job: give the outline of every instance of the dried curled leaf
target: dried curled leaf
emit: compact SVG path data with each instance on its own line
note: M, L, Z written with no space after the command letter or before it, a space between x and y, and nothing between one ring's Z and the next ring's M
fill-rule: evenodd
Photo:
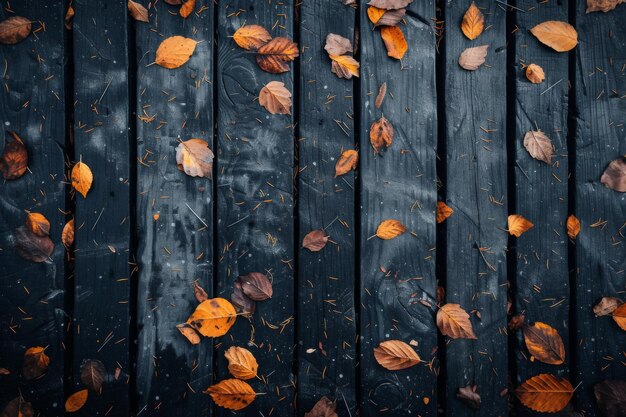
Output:
M44 262L50 259L50 256L54 249L54 245L51 239L47 236L41 237L36 235L26 227L22 226L15 230L15 248L18 254L25 259L35 262Z
M612 10L616 8L619 4L626 3L626 0L587 0L587 6L586 13L589 13L598 11L607 12Z
M73 394L66 400L65 405L65 410L68 412L75 412L79 410L83 407L87 400L88 396L88 389L83 389Z
M459 388L457 394L456 393L457 398L466 404L470 407L476 410L480 408L481 401L481 397L477 392L477 385L469 385L464 387Z
M304 417L338 417L338 416L335 410L336 408L336 402L332 401L323 395L316 403L310 411L304 414Z
M522 216L515 214L508 216L508 230L509 234L514 236L519 237L525 232L529 230L530 228L534 227L534 224Z
M8 403L0 415L2 417L34 417L35 413L31 403L25 401L23 397L20 396L15 398Z
M268 277L265 274L257 272L252 272L246 275L238 277L241 287L244 294L252 300L257 301L263 301L272 297L273 293L273 289L272 284Z
M225 353L225 357L228 361L228 368L230 373L234 376L239 379L245 380L257 377L258 364L254 356L249 350L240 347L232 346Z
M622 304L616 308L612 313L611 316L612 314L613 319L616 323L621 329L626 331L626 304Z
M383 26L381 29L381 36L383 40L386 47L388 56L399 60L402 59L408 49L408 44L401 29L397 26Z
M199 344L201 340L199 335L195 330L195 329L188 324L186 323L181 323L183 324L178 324L176 327L179 331L188 341L194 345Z
M594 393L597 401L598 407L604 417L622 417L626 416L626 381L622 380L606 380L594 385Z
M24 361L22 370L22 374L25 380L32 380L40 377L47 372L50 362L50 358L46 355L44 347L32 347L27 349L24 355Z
M183 65L188 61L195 50L197 43L195 40L180 36L173 36L164 40L157 49L156 54L155 63L165 68L174 69Z
M12 16L0 22L0 43L10 45L18 43L28 37L31 32L32 25L28 19L20 16Z
M525 320L525 315L523 314L520 314L513 316L510 320L507 326L509 330L515 331L524 326Z
M536 322L532 325L528 325L524 327L523 331L525 343L528 350L536 359L547 364L558 365L564 363L565 359L565 348L561 337L558 333L556 329L542 322Z
M259 102L270 114L284 114L291 115L292 96L291 92L286 88L284 82L275 81L271 81L262 88L259 95Z
M543 82L545 79L545 74L543 70L539 65L535 64L529 64L525 70L525 74L528 80L532 83L537 84Z
M471 40L475 39L483 32L484 28L484 18L483 14L473 1L464 15L462 20L461 27L462 31L467 38Z
M602 184L613 190L620 192L626 192L626 157L621 157L610 162L602 175L600 180Z
M367 10L368 17L375 27L384 26L396 26L404 17L406 13L406 9L402 8L398 9L387 10L378 8L373 6L369 6Z
M339 77L339 78L350 79L354 76L359 78L359 70L360 64L352 57L348 55L329 55L330 59L332 60L331 65L331 71Z
M367 5L372 6L382 9L390 10L393 9L398 9L405 8L415 0L371 0Z
M580 232L581 226L580 220L575 216L574 215L570 215L567 220L567 232L568 236L572 239L576 238Z
M572 50L578 44L578 37L575 28L567 22L559 21L547 21L537 25L530 30L533 35L541 42L546 45L559 52L564 52Z
M13 140L5 145L2 156L0 158L0 170L2 173L5 180L14 180L22 176L27 171L28 157L28 152L22 140L15 132L11 132Z
M413 348L404 342L399 340L389 340L380 343L378 347L374 348L374 355L376 360L380 365L389 370L399 370L411 367L419 363L420 359L418 355Z
M465 49L461 54L458 61L459 65L463 68L467 70L473 71L479 68L485 61L488 51L489 45L484 45Z
M134 20L144 22L149 22L148 13L147 9L143 5L132 0L128 0L128 9L130 14Z
M85 199L91 187L93 180L93 175L91 170L89 166L81 161L80 161L73 166L71 173L71 179L73 188L81 194Z
M376 235L378 237L385 240L389 240L394 238L402 234L406 231L406 228L400 221L392 219L388 219L381 222L377 228Z
M444 305L438 310L436 318L437 326L443 335L456 339L460 338L471 339L476 339L471 322L469 318L469 314L458 304L453 304L449 303Z
M179 169L192 177L198 177L211 178L212 174L212 164L214 156L206 141L199 139L193 138L178 144L176 151L176 161Z
M324 248L329 239L329 237L324 230L320 229L316 229L308 233L303 239L302 246L312 252L317 252Z
M619 306L623 304L622 300L618 298L614 297L604 297L593 307L593 311L596 316L604 316L611 315Z
M72 219L66 223L62 231L61 239L64 246L67 248L71 247L74 241L74 219Z
M372 123L370 127L370 141L375 152L375 154L379 154L383 148L387 148L391 146L394 136L394 131L393 127L389 121L383 116L378 120Z
M454 210L443 202L444 201L438 201L437 204L436 215L436 219L437 223L441 223L444 221L454 213Z
M237 314L232 304L228 301L222 298L214 298L200 303L192 315L188 318L187 323L202 335L208 337L217 337L226 334L235 322Z
M179 10L179 14L185 19L189 17L194 10L196 2L196 0L185 0L180 9Z
M335 168L335 177L343 175L356 168L358 161L359 156L357 150L348 149L343 152L337 161Z
M70 5L68 9L64 18L64 25L67 30L71 30L73 25L73 18L75 14L74 8Z
M523 142L525 148L533 158L551 165L553 153L553 148L550 138L543 132L539 130L537 131L529 131L525 134Z
M377 96L375 100L375 106L378 110L380 108L385 98L387 90L387 83L383 82L379 88L379 91Z
M238 379L227 379L209 387L204 393L210 395L215 403L222 407L233 410L240 410L246 407L254 401L256 394L250 385L247 383Z
M287 38L282 37L278 37L273 39L258 49L256 59L257 63L262 70L271 73L281 73L289 71L290 68L288 62L292 61L299 56L298 45Z
M106 376L106 369L104 365L101 361L93 359L88 359L83 362L81 369L80 379L91 391L99 395L102 393L102 389Z
M48 220L40 213L30 212L32 213L28 213L26 220L26 225L31 232L40 237L48 236L50 229L50 224Z
M199 304L200 303L201 303L207 300L208 300L208 295L206 291L196 282L194 284L194 295Z
M239 28L233 35L233 39L239 47L248 50L256 50L271 40L271 36L265 28L259 25L246 25Z
M565 379L556 377L550 374L540 374L527 380L514 391L516 395L522 404L531 409L538 412L547 412L552 413L560 411L565 408L571 399L573 394L573 388L569 381Z
M339 35L333 33L329 33L326 38L326 42L324 48L329 55L342 55L353 52L353 48L350 40L346 38Z

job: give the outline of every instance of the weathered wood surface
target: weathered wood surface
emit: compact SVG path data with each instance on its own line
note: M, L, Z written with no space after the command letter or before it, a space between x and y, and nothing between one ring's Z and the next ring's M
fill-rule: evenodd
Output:
M64 10L62 1L52 1L42 5L33 0L16 3L0 11L0 20L15 15L24 16L31 20L34 33L19 44L0 46L0 61L4 67L0 100L0 119L3 124L1 146L14 139L9 132L15 131L26 144L29 156L28 170L19 180L4 181L0 188L0 274L1 278L0 299L2 310L0 317L0 366L8 369L12 374L0 376L0 410L11 400L21 395L43 415L58 416L63 414L64 341L65 337L64 326L69 318L64 313L65 279L65 249L61 242L61 232L65 223L66 169L64 157L66 140L64 59L65 51L63 22ZM43 263L35 263L21 258L15 250L16 228L24 225L27 211L42 213L50 221L50 237L56 246L49 260ZM47 347L45 352L50 358L49 370L42 378L26 381L21 375L23 359L26 349L37 346Z
M335 164L344 150L355 149L354 111L355 107L354 84L358 88L358 80L341 79L331 72L331 61L324 49L327 34L335 33L354 42L356 11L335 0L306 0L299 5L300 63L299 86L298 175L299 251L298 274L298 304L296 325L298 345L298 407L301 415L310 409L324 395L337 401L341 415L355 415L357 382L355 365L357 340L355 310L355 236L357 226L355 222L355 175L353 171L335 179ZM327 246L319 252L312 252L301 245L304 236L315 229L323 229L331 236Z
M213 182L211 178L194 178L186 175L176 167L176 148L180 142L195 138L205 140L213 150L213 5L203 1L196 4L195 12L184 20L178 13L178 8L159 1L149 11L150 23L135 22L136 57L137 166L137 209L138 273L137 324L138 330L137 377L136 382L138 411L148 415L183 416L211 415L210 398L202 393L212 382L212 340L204 338L199 345L191 345L177 330L176 325L185 322L198 304L193 289L195 282L212 295L213 289ZM174 35L185 36L199 42L189 62L180 68L171 70L153 64L156 50L163 40Z
M432 20L435 16L434 1L420 1L412 4L407 11L406 24L400 26L411 46L401 62L388 58L378 29L373 30L364 6L360 11L360 54L361 60L360 111L360 202L356 205L360 210L360 276L361 280L360 347L360 416L392 415L397 416L435 416L437 405L436 347L437 337L434 316L436 307L435 248L435 222L436 190L435 153L437 133L435 70L435 37ZM415 368L393 372L384 369L374 360L373 349L388 338L417 343L415 349L424 362ZM383 115L394 126L395 134L391 147L382 155L375 156L369 139L370 125ZM407 232L393 240L367 239L375 234L378 224L385 219L400 220L407 228ZM380 85L387 82L387 95L379 110L374 104Z
M226 336L216 340L216 380L225 379L229 374L223 352L233 345L246 347L258 358L260 380L252 383L257 392L265 392L241 413L252 416L264 415L288 416L294 414L295 384L294 372L295 328L294 310L296 301L294 238L294 135L293 116L271 115L258 103L259 90L267 83L274 80L284 82L287 89L293 92L293 70L282 74L269 74L259 68L254 55L238 47L232 39L233 33L244 24L258 24L264 26L273 37L281 36L293 39L293 1L273 2L258 2L251 0L219 2L217 37L218 56L217 87L217 236L217 294L229 300L236 279L251 272L265 273L273 282L274 297L258 303L251 321L241 316ZM228 410L217 408L216 415L231 415Z
M572 358L569 346L569 291L568 240L566 224L568 214L568 118L569 78L568 53L558 54L538 41L529 31L536 25L546 20L568 21L568 4L556 2L538 3L531 0L517 1L516 6L524 11L515 11L515 49L514 68L509 68L515 75L515 147L508 152L514 152L514 164L509 165L509 172L514 174L514 194L509 206L509 212L522 215L534 223L534 227L515 240L514 246L509 250L509 256L515 256L515 276L509 277L512 287L511 294L515 303L512 314L525 314L526 323L543 322L555 328L563 340L566 350L565 364L559 366L544 364L537 360L531 361L531 356L526 347L521 329L514 333L517 344L515 354L516 380L512 382L516 387L529 378L541 373L551 373L567 379ZM545 132L551 140L554 148L554 154L551 165L532 158L524 146L524 137L528 131L539 130ZM526 77L524 67L534 63L543 68L547 78L540 84L533 84ZM516 401L516 412L520 415L534 415L533 411Z
M76 232L75 236L74 301L71 331L73 339L73 384L68 393L86 388L80 380L81 366L86 359L101 360L107 371L107 378L101 396L91 392L89 400L77 414L83 416L95 415L124 416L130 413L129 383L131 334L129 310L132 262L130 243L131 229L130 196L130 149L135 145L129 133L129 90L128 79L127 6L124 0L104 2L74 1L74 8L81 11L75 15L73 23L74 96L73 101L74 159L86 163L94 174L93 184L86 198L74 192ZM119 377L114 379L116 368L120 368Z
M508 373L506 319L507 293L507 268L505 254L507 247L507 162L506 125L506 12L495 2L480 4L485 18L485 32L473 41L468 40L460 31L460 22L468 6L465 2L447 1L445 9L445 98L445 130L446 156L445 188L446 202L455 212L446 222L446 254L440 254L448 260L446 274L446 302L460 304L469 314L478 340L451 340L446 343L446 390L444 407L448 415L465 415L469 408L455 397L459 388L476 384L484 405L473 416L506 416L508 411L507 397L500 394L507 387ZM485 64L475 71L466 71L458 65L459 56L465 48L489 44L488 55Z
M622 298L626 287L626 251L624 247L624 224L626 217L625 195L602 186L600 182L601 174L610 161L626 154L626 101L623 96L626 89L625 67L626 63L626 9L623 5L609 13L585 13L585 0L576 2L576 23L580 42L576 50L575 109L576 120L574 165L575 191L574 214L581 220L581 232L576 241L575 299L576 355L574 366L574 386L580 383L575 400L576 408L586 412L590 416L599 416L592 387L605 379L626 379L624 352L626 333L620 330L610 317L595 317L591 308L604 296L616 296Z

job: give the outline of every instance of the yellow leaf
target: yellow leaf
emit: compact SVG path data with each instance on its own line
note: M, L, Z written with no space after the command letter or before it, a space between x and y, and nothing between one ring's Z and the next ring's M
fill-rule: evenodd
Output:
M270 34L264 27L257 25L247 25L239 28L233 35L233 39L237 45L246 50L255 50L264 45L272 39Z
M408 49L408 44L401 30L398 26L383 26L381 30L381 36L384 42L387 49L388 56L400 60L402 58Z
M389 370L399 370L408 368L420 363L420 358L413 348L404 342L397 340L389 340L381 343L378 347L374 348L374 355L376 360L380 365Z
M240 347L232 346L225 353L225 358L229 361L228 368L231 374L237 378L245 380L257 377L258 364L254 356L249 350Z
M360 64L352 57L348 55L329 55L332 61L332 65L331 70L340 78L350 79L352 76L359 77L359 70Z
M508 216L508 229L509 234L519 237L525 232L529 230L530 228L534 227L534 224L520 215L515 214Z
M210 394L214 402L219 406L233 410L240 410L246 407L254 401L256 394L250 385L243 381L236 379L227 379L209 387L202 393Z
M164 40L159 46L156 52L156 56L155 63L163 67L171 69L178 68L187 62L193 53L197 44L196 40L179 36L173 36Z
M622 304L618 307L612 312L612 316L614 320L618 325L621 329L626 331L626 303Z
M575 28L567 22L557 21L547 21L537 25L531 29L531 33L541 42L546 45L559 52L564 52L572 50L578 44L578 37Z
M48 220L40 213L28 213L26 223L27 227L36 235L40 237L48 236L50 229L50 224Z
M79 410L83 407L87 400L88 396L88 389L83 389L73 394L67 399L65 404L65 408L67 412L75 412Z
M368 17L373 24L376 24L385 13L387 11L373 6L369 6L367 10Z
M468 39L473 40L477 38L483 31L484 27L484 17L482 13L473 1L465 14L462 21L461 26L462 31Z
M390 147L393 141L394 135L394 129L390 122L383 116L378 120L372 123L370 127L370 141L375 152L375 154L381 153L381 149Z
M549 374L540 374L527 380L514 391L516 395L522 404L531 409L538 412L547 412L552 413L560 411L565 408L571 399L573 394L573 386L565 379L556 377Z
M193 11L195 7L196 1L197 0L186 0L182 5L179 11L179 13L182 17L186 19Z
M93 175L91 169L84 162L79 162L75 164L71 172L71 179L73 188L81 194L85 199L91 187L93 180Z
M390 219L381 222L378 227L376 232L376 236L382 239L387 240L392 239L402 234L406 231L406 227L400 222L396 220Z
M204 336L211 337L217 337L226 334L235 322L237 314L232 304L224 298L214 298L205 301L198 305L193 314L188 318L187 323L197 331Z
M74 219L71 219L71 220L67 222L62 231L62 242L65 247L68 248L73 244L74 240Z
M359 156L357 150L348 149L343 152L339 158L336 164L335 169L335 177L343 175L356 168L358 161Z

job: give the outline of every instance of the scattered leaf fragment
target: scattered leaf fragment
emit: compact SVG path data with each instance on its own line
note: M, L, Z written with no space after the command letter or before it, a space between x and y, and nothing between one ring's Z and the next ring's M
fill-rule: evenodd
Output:
M335 177L337 177L345 174L352 170L355 170L358 162L358 151L350 149L344 151L338 159L335 168Z
M40 377L47 372L50 362L50 358L46 355L44 347L31 347L25 351L22 373L25 380L32 380Z
M542 322L536 322L532 325L525 325L523 331L525 343L528 350L536 359L547 364L559 365L565 362L565 348L561 337L558 333L556 329Z
M573 388L569 381L565 379L556 377L550 374L540 374L527 380L515 390L515 394L522 404L531 409L538 412L549 412L551 413L560 411L565 408L571 399L573 394Z
M28 157L28 153L23 141L21 139L15 132L11 132L13 139L11 142L6 143L1 157L0 158L0 170L2 173L5 180L14 180L22 176L27 171Z
M326 232L322 229L317 229L308 233L303 239L302 246L312 252L317 252L324 248L329 239L329 237Z
M614 320L618 325L621 329L626 331L626 304L622 304L616 308L611 314Z
M379 154L383 148L387 148L391 146L394 136L394 129L390 122L383 116L378 120L372 123L370 127L370 141L375 152L375 154Z
M481 401L481 397L477 392L477 385L470 385L463 387L459 388L457 394L456 393L457 398L470 407L476 410L480 408Z
M65 405L65 410L68 412L75 412L79 410L83 407L87 400L88 396L88 389L84 389L79 391L78 391L73 394L66 400Z
M32 26L30 20L20 16L12 16L0 22L0 43L10 45L18 43L28 37L31 32Z
M336 402L329 399L325 396L322 396L316 403L310 411L304 414L304 417L338 417L338 416L335 410L336 408Z
M257 63L262 70L271 73L281 73L289 71L290 68L288 62L292 61L299 56L298 45L287 38L282 37L278 37L273 39L258 49L256 57Z
M594 385L594 392L598 406L603 417L621 417L626 416L626 381L622 380L605 380Z
M458 304L449 303L444 305L438 310L436 318L437 326L443 335L456 339L460 338L471 339L476 339L468 313Z
M613 190L620 192L626 192L626 157L621 157L610 162L601 177L601 183Z
M378 237L385 240L389 240L401 235L406 231L406 228L400 221L392 219L388 219L381 222L377 228L376 235Z
M68 9L64 18L64 25L67 30L71 30L72 28L73 18L75 14L74 8L70 5Z
M387 90L387 83L383 82L379 88L379 91L377 96L375 100L375 106L378 110L380 108L385 98Z
M244 348L232 346L225 352L225 357L228 361L228 368L230 373L235 377L239 379L245 380L257 377L258 364L252 353L248 350Z
M176 327L179 331L188 341L194 345L195 345L199 344L201 340L199 335L195 330L195 329L188 324L186 323L181 323L176 326Z
M185 19L189 17L194 10L196 2L196 0L185 0L179 10L179 14Z
M128 0L128 9L133 19L137 21L145 22L149 22L148 13L147 9L143 5L132 0Z
M459 65L463 68L467 70L473 71L479 68L485 61L488 51L489 45L483 45L481 46L473 47L465 49L461 54L458 61Z
M74 240L74 219L70 219L65 225L62 231L62 235L61 237L63 245L67 248L68 248L73 244Z
M420 358L413 348L403 341L397 340L386 340L388 341L381 342L378 347L374 348L374 355L376 360L380 365L389 370L399 370L408 368L420 363Z
M551 165L553 153L553 148L550 138L543 132L539 130L537 131L529 131L525 134L523 142L525 148L533 158Z
M525 72L526 77L531 83L538 84L545 80L545 74L543 70L539 65L535 64L531 64L526 67Z
M399 60L402 59L408 49L408 44L401 29L397 26L383 26L381 29L381 36L383 40L386 47L388 56Z
M272 297L273 293L273 289L272 284L268 277L264 274L259 272L252 272L239 278L239 279L243 293L253 301L263 301Z
M271 36L265 28L259 25L246 25L239 28L233 35L233 39L239 47L248 50L256 50L271 40Z
M398 9L405 8L415 0L371 0L367 5L372 6L379 8L388 10L393 9Z
M291 114L292 96L291 92L286 88L284 82L275 81L271 81L262 88L259 95L259 102L270 114L284 114L289 115Z
M195 138L179 143L176 149L176 160L178 168L186 174L192 177L198 177L211 178L212 174L212 164L214 156L206 141Z
M28 213L26 220L26 225L31 232L40 237L48 236L50 229L50 224L43 214L34 212L30 212L32 213Z
M222 407L233 410L240 410L246 407L254 401L256 394L250 385L247 383L238 379L227 379L209 387L203 393L210 395L215 403Z
M464 15L462 20L461 27L462 31L467 38L471 40L475 39L483 32L484 28L484 18L483 14L473 1L469 7Z
M232 304L228 301L222 298L214 298L200 303L192 315L188 318L187 323L202 335L208 337L217 337L226 334L235 322L237 314Z
M507 326L509 330L514 331L515 331L522 327L525 323L525 315L523 314L517 314L511 318Z
M88 359L83 362L81 369L80 379L91 391L99 395L102 393L103 384L106 377L106 369L104 365L100 360L92 359Z
M188 61L195 50L197 43L195 40L180 36L173 36L164 40L157 49L156 54L155 63L165 68L174 69L183 65Z
M614 297L604 297L593 307L593 311L596 316L604 316L611 315L617 307L623 304L622 300L618 298Z
M586 13L589 13L598 11L607 12L616 8L618 5L626 2L626 0L587 0L587 6Z
M581 226L580 220L575 216L574 215L570 215L567 220L567 232L568 236L572 239L576 238L580 232Z
M51 239L47 236L41 237L36 235L25 226L21 226L15 230L15 248L18 254L25 259L38 263L48 261L54 249L54 245Z
M567 22L559 21L545 21L530 29L531 33L542 43L548 46L558 52L564 52L572 50L578 44L578 37L575 28Z
M194 284L194 293L195 297L198 302L198 303L202 303L208 299L208 295L206 291L196 282Z
M437 223L441 223L444 221L454 213L454 210L443 202L444 201L438 201L437 204L436 215L436 219Z
M73 166L71 173L71 179L73 188L81 194L85 199L92 185L93 179L93 175L91 170L89 166L81 161L80 161Z
M525 232L529 230L530 228L534 227L534 224L522 216L520 215L514 214L508 216L508 230L509 234L514 236L519 237Z

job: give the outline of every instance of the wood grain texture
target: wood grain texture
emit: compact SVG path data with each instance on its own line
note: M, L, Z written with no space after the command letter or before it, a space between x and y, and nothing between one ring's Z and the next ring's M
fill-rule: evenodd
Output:
M65 249L61 243L61 231L65 223L65 196L66 190L64 153L66 129L65 108L63 18L63 1L51 1L43 5L34 0L18 2L0 11L0 20L15 15L25 17L32 21L33 34L17 45L0 45L0 62L4 64L2 87L0 94L0 118L3 124L0 149L4 148L6 140L14 140L9 132L14 131L25 141L29 156L28 170L20 179L9 181L2 180L0 187L0 273L2 284L0 288L0 366L8 369L12 374L0 377L0 409L20 394L42 415L63 416L64 329L67 319L64 310ZM24 224L27 210L43 214L50 221L50 236L56 247L49 260L43 263L35 263L19 257L14 248L16 228ZM20 377L25 350L34 346L47 347L46 353L50 358L50 368L42 378L26 382Z
M341 79L331 72L331 62L324 48L327 34L334 33L353 41L356 10L335 0L306 0L300 3L300 39L302 55L300 59L300 93L298 151L299 178L298 182L299 248L297 329L298 351L298 405L301 415L311 409L321 396L337 399L339 413L347 415L355 415L357 382L355 365L356 359L355 282L355 176L353 171L335 179L335 165L342 151L355 148L354 111L354 84L360 81ZM325 229L331 240L320 252L312 252L301 247L304 236L314 229Z
M568 214L568 101L569 93L568 54L555 52L540 43L530 32L531 28L546 20L568 21L568 4L555 2L539 4L531 0L525 0L517 3L517 7L528 11L515 13L515 68L508 69L515 71L515 161L514 170L515 192L515 207L509 206L509 212L519 214L531 220L535 226L517 239L514 249L516 257L516 276L508 278L514 282L514 312L525 314L527 323L543 322L555 328L563 340L566 348L566 363L558 366L544 364L536 360L530 361L531 356L526 348L521 329L516 333L517 347L515 354L517 373L513 385L518 386L529 378L541 373L550 373L567 378L571 359L569 349L569 293L568 240L566 224ZM546 133L554 145L554 156L551 165L532 158L523 145L525 133L538 129ZM533 84L526 78L523 66L536 64L542 67L547 79L541 84ZM516 401L517 414L527 416L534 415L533 411Z
M101 360L107 369L107 378L101 396L91 393L89 400L77 415L125 416L129 414L129 351L131 343L129 305L132 258L129 251L131 229L129 183L130 170L129 103L128 76L127 1L117 0L105 2L74 1L74 8L80 11L74 16L73 31L74 69L74 142L75 158L87 164L94 174L93 184L86 198L75 193L76 208L75 265L73 281L75 286L74 315L71 329L74 338L73 355L74 386L76 390L85 388L80 382L80 368L85 359ZM121 369L118 380L113 379L117 367Z
M180 416L210 415L210 397L201 393L211 384L212 364L212 339L205 338L199 345L192 345L176 330L176 325L185 321L198 304L193 291L195 281L211 295L213 288L213 181L209 178L191 178L177 168L175 150L181 141L197 138L208 142L213 150L213 4L207 0L196 3L195 11L185 20L177 13L179 8L160 1L149 10L150 23L134 22L136 44L137 74L137 132L138 160L137 171L138 279L137 317L138 327L137 386L137 408L151 415ZM167 69L156 65L148 66L155 58L155 52L162 40L175 35L187 37L199 42L190 60L179 69Z
M238 47L232 39L233 33L244 24L258 24L264 26L273 37L281 36L293 39L293 1L275 2L259 2L251 0L221 1L218 7L218 85L217 216L218 256L217 263L218 295L229 299L236 279L251 272L265 272L273 281L274 298L258 303L252 321L240 316L227 336L216 340L217 368L215 374L216 382L229 375L223 352L233 345L246 347L258 358L261 381L251 381L254 390L268 394L260 396L240 414L253 416L264 415L288 416L295 414L294 403L295 385L293 372L295 343L294 226L293 220L294 158L294 134L293 117L285 115L270 115L256 100L261 88L270 81L281 81L289 91L293 92L293 70L282 74L269 74L260 69L253 54ZM216 415L230 415L230 411L218 407Z
M465 415L471 410L456 398L457 389L476 383L484 405L473 416L506 416L508 411L507 398L499 395L507 386L508 376L507 361L506 309L507 301L507 269L505 255L508 237L506 230L507 223L506 68L506 13L494 2L478 3L485 17L485 32L472 42L461 34L460 23L469 3L447 1L445 11L445 128L447 180L446 188L447 204L455 210L454 214L446 220L447 244L446 302L460 304L471 316L477 340L453 340L448 342L446 352L446 414L451 415ZM459 66L458 57L467 47L490 45L485 64L475 71L466 71Z
M389 58L378 29L373 30L364 6L360 9L361 63L360 147L361 151L360 176L361 259L360 364L360 415L365 417L386 415L401 416L418 415L435 417L437 406L437 368L436 358L437 332L434 319L436 298L435 257L436 158L435 154L437 131L435 71L435 37L431 18L435 17L434 1L419 1L408 7L405 23L400 26L409 44L409 49L401 62ZM374 360L373 349L388 338L417 343L416 350L424 362L411 369L391 372L383 368ZM369 138L370 124L384 115L395 128L393 143L384 155L375 156ZM399 220L408 228L406 233L392 240L370 239L380 222L389 219ZM387 82L387 96L380 109L375 109L374 102L382 82ZM427 365L434 360L433 369Z
M576 121L575 144L575 215L581 220L581 232L576 242L576 272L575 276L576 294L576 355L573 385L580 383L575 399L576 408L587 412L588 416L598 416L593 390L593 385L606 379L626 379L626 371L623 348L626 344L626 334L608 317L595 317L591 308L604 296L616 296L622 298L626 285L626 251L624 247L624 224L626 217L626 195L607 188L600 183L600 176L609 162L626 153L626 102L623 98L626 87L625 67L626 63L626 7L620 5L613 12L585 14L585 0L578 0L576 12L576 24L580 41L576 51Z

